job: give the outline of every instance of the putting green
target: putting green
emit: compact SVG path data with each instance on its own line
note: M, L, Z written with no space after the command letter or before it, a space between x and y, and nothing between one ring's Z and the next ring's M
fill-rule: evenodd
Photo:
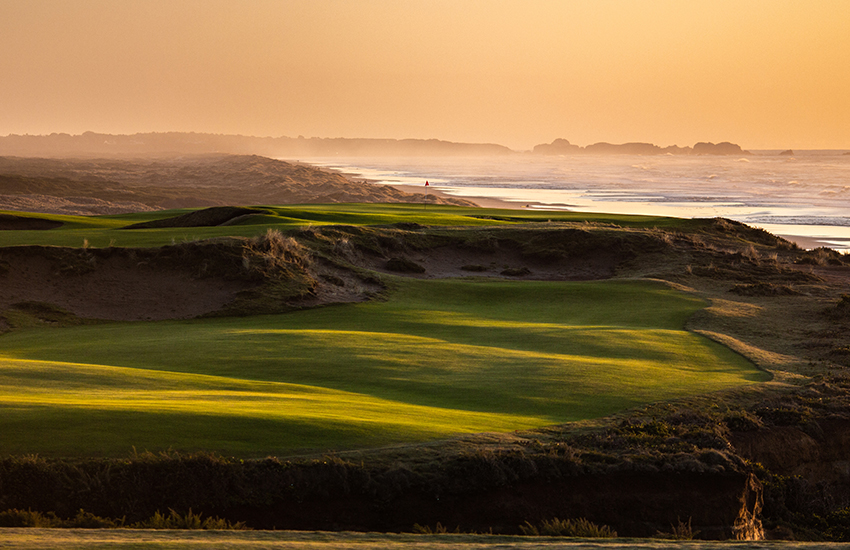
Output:
M424 440L463 432L506 431L601 416L642 404L765 381L769 376L730 350L682 329L686 319L704 305L699 300L653 282L513 282L454 280L428 281L399 279L388 301L335 306L271 316L146 323L121 323L20 331L0 336L0 452L51 455L121 455L136 449L212 450L244 456L287 453L302 449L327 450Z

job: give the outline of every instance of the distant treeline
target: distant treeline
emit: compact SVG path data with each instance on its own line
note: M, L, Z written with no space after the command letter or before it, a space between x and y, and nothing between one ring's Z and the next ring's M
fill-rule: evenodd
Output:
M46 135L11 135L0 138L0 155L53 157L66 156L144 156L151 155L225 153L295 158L345 156L482 156L511 154L511 150L501 145L491 144L460 143L431 139L398 139L271 137L176 132L117 135L86 132L80 135L57 133Z
M113 157L223 153L234 154L247 154L298 159L314 157L353 156L491 156L517 153L506 147L496 144L462 143L431 139L401 139L290 137L263 137L185 132L146 133L119 135L86 132L80 135L57 133L46 135L10 135L0 138L0 155L34 157L103 156ZM564 155L571 154L627 154L650 155L666 154L685 155L735 155L750 154L738 145L726 142L716 144L700 142L691 147L668 146L663 148L649 143L630 143L622 144L598 143L582 147L575 145L564 139L557 139L551 143L536 145L532 151L536 154Z

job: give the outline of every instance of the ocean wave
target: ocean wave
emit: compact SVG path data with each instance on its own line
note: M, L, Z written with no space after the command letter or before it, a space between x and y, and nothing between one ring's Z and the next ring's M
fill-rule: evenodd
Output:
M850 218L844 217L818 216L780 216L768 215L766 216L752 216L746 218L748 223L765 224L790 225L808 225L823 226L850 227Z

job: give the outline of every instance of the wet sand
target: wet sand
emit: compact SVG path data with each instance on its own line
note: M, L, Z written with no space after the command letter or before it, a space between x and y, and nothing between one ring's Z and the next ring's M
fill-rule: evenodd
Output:
M438 196L444 198L460 198L471 201L480 207L487 208L522 209L532 205L546 207L544 203L531 202L523 203L508 201L496 198L486 197L465 196L459 197L439 190L439 188L429 186L426 193L430 196ZM403 192L420 195L424 201L426 190L425 186L398 185L389 185L392 187Z

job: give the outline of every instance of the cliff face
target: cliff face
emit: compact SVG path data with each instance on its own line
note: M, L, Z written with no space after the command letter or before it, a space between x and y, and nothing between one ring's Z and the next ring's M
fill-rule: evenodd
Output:
M786 476L797 476L813 483L842 483L850 485L850 419L842 418L824 418L812 422L805 427L795 426L777 426L750 432L734 432L730 439L737 452L743 457L753 462L758 462L773 473Z

